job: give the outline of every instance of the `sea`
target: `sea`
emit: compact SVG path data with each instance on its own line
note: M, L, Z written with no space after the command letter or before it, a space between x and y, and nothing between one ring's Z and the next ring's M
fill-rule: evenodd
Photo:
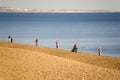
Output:
M35 13L11 12L0 12L0 41L8 41L8 37L9 35L13 37L13 42L27 44L31 45L35 45L35 38L38 38L38 45L41 46L52 48L55 48L56 46L56 40L58 40L59 48L60 49L68 50L71 51L75 43L77 43L78 48L78 52L87 52L89 53L98 55L98 49L100 46L103 50L103 52L102 54L106 56L119 57L120 59L120 12L113 12L89 13Z

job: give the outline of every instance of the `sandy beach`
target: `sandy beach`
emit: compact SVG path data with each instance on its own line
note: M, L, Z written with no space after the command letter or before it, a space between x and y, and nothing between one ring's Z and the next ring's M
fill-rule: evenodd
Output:
M54 48L49 48L45 47L28 45L15 43L1 42L0 43L0 80L120 80L120 58L105 56L99 56L97 55L84 52L74 53L67 50L63 50Z

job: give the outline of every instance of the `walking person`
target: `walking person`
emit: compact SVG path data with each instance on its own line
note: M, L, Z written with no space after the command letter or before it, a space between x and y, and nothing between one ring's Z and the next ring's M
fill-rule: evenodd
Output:
M98 49L98 55L101 56L102 55L102 51L103 51L101 47L99 48Z
M38 46L38 38L36 38L35 41L35 45Z
M56 48L58 48L58 40L56 40Z

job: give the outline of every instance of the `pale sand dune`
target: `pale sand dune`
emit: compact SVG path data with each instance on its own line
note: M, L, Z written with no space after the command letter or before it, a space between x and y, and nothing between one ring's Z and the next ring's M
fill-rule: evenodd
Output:
M90 54L85 53L75 54L77 53L72 53L68 51L57 49L48 48L42 47L38 47L27 45L11 43L4 42L0 42L0 80L120 80L120 58L107 57L103 56L98 56Z

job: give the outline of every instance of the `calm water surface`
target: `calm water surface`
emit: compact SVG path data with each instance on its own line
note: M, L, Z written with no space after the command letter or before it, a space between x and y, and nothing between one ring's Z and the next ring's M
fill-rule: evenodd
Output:
M97 49L100 47L104 48L103 49L103 55L118 57L120 57L120 13L0 13L0 40L8 41L7 40L8 35L10 35L13 37L14 41L15 42L29 44L34 45L34 39L37 38L39 39L39 45L48 47L55 48L55 43L57 39L59 42L59 48L62 49L71 50L74 44L77 43L78 43L78 48L79 52L83 52L82 51L91 53L96 54L97 54Z

